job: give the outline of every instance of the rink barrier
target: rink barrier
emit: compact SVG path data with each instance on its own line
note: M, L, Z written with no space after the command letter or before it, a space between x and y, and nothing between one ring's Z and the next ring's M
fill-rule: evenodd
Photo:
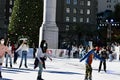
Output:
M48 49L47 52L51 57L57 57L55 58L60 57L67 57L67 50L65 49ZM28 52L27 57L32 58L33 56L33 48L30 48L29 50L29 54ZM20 51L18 53L21 57L21 51Z
M53 57L67 57L67 50L65 49L49 49L48 48L47 53Z

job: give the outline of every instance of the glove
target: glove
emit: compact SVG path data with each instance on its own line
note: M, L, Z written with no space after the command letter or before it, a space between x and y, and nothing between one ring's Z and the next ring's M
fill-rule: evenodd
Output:
M82 60L79 61L82 62Z

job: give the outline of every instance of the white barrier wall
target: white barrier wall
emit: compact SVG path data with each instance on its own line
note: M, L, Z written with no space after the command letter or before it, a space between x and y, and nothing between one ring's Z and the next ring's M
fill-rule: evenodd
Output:
M29 54L28 52L27 57L32 58L33 56L33 48L29 48ZM21 57L22 53L19 49L18 53Z
M47 52L49 54L53 57L67 57L68 56L67 53L66 49L48 49Z
M68 56L67 53L66 49L48 49L47 52L50 56L55 57L67 57ZM33 48L30 48L29 50L29 54L28 52L27 57L32 58L33 56ZM20 51L18 53L21 57L21 51Z

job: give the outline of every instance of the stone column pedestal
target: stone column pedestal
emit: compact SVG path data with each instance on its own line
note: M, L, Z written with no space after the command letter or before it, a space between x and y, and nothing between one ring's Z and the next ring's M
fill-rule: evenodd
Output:
M41 39L42 41L43 39L47 41L48 45L48 48L55 49L59 48L58 47L58 28L56 24L56 0L44 0L44 8L43 12L44 10L43 17L43 22L41 27L40 28L39 43L40 46Z

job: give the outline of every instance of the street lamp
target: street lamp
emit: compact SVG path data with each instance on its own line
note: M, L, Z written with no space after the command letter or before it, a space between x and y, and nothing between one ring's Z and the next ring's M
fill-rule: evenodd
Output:
M106 20L107 26L108 24L107 29L107 39L109 40L108 44L110 44L111 40L111 34L112 30L111 32L111 27L114 21L112 18L110 21Z
M116 27L119 26L119 22L114 22L114 20L112 19L108 20L108 18L105 22L101 22L99 25L99 27L106 27L107 29L107 36L106 36L108 41L107 44L110 45L112 36L112 27Z

